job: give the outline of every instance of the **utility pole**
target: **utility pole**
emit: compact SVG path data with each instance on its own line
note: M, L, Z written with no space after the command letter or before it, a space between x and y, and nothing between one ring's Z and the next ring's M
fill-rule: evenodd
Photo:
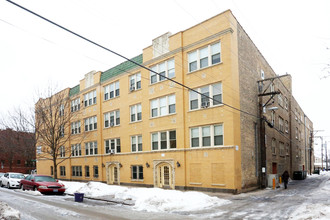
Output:
M258 93L259 101L259 107L258 105L259 113L259 128L260 130L259 135L260 142L259 146L260 150L259 149L260 155L260 160L259 169L261 170L258 181L259 183L260 188L265 188L266 186L267 163L266 162L267 158L266 151L266 141L265 134L266 136L265 129L265 122L271 127L273 127L273 124L268 121L264 115L264 109L267 105L276 95L281 93L277 91L266 92L267 90L273 82L274 80L282 77L289 76L287 75L281 75L283 76L278 76L265 79L257 81L259 94ZM269 85L264 89L263 86L265 81L270 81ZM263 97L265 96L270 96L270 97L264 104L263 101Z

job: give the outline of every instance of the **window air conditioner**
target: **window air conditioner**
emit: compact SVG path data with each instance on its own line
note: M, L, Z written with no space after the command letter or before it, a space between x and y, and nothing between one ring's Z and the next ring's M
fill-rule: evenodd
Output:
M201 106L202 108L206 108L209 107L209 102L202 102Z
M110 127L113 127L114 125L114 123L112 121L110 124Z
M131 92L135 90L135 86L131 86L130 89Z
M110 149L110 154L114 154L115 153L114 149Z

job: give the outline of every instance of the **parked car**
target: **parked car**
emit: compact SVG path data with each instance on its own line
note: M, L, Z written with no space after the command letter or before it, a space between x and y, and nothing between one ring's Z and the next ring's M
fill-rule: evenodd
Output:
M1 187L4 186L6 186L8 189L13 188L19 188L20 186L20 180L24 178L24 175L21 173L6 172L1 178Z
M52 177L51 176L36 174L31 174L33 175L29 175L25 178L20 181L20 187L24 190L31 190L35 191L37 190L41 193L46 194L51 193L60 194L64 194L65 190L65 186L61 183L60 183Z
M1 179L2 177L5 173L0 172L0 185L1 187L1 182L2 180Z

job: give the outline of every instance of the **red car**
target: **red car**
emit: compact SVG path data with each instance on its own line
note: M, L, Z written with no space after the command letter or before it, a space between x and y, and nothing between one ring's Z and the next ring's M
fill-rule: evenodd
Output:
M44 175L32 174L34 175L29 175L20 181L20 186L23 191L26 190L31 190L36 191L37 189L40 193L47 194L53 193L62 195L65 191L65 186L50 176Z

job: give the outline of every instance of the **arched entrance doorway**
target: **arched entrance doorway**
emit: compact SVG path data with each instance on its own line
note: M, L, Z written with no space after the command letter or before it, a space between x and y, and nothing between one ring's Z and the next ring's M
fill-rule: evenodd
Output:
M157 187L167 189L174 189L175 186L174 171L173 161L154 161L154 165L155 169L154 168L155 174L154 172L155 182L155 187Z
M106 171L107 175L107 184L116 185L120 185L120 163L118 162L109 162L111 163L107 163L107 167Z

